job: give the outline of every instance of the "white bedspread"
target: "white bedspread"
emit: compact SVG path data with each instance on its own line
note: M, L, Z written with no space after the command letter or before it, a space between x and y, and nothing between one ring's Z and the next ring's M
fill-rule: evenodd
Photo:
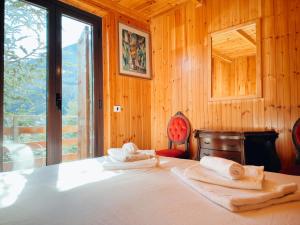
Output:
M39 169L4 173L0 173L0 225L7 225L200 225L238 225L259 225L263 224L274 225L300 225L300 202L294 202L273 206L267 208L241 213L233 213L211 202L183 183L168 170L173 167L185 168L198 162L194 161L166 158L161 157L161 167L140 170L104 171L101 165L101 158L85 160L46 167ZM283 182L294 182L300 185L300 177L271 173L266 173L266 176Z

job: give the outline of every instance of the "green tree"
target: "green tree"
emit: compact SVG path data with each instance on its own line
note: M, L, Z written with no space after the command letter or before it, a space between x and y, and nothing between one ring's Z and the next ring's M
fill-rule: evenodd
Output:
M46 85L42 82L46 77L46 45L45 41L46 33L46 21L47 14L46 10L37 7L25 2L18 0L5 0L5 25L4 48L4 112L6 115L19 114L30 114L34 113L36 104L30 96L35 96L35 99L41 99L39 106L40 109L46 109L45 103L46 93Z

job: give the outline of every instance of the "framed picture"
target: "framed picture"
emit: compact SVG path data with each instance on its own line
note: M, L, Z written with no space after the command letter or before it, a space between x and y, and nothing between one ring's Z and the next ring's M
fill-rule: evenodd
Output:
M121 23L119 23L119 70L120 74L128 75L142 78L151 79L150 62L151 58L150 57L150 45L149 34L134 28Z

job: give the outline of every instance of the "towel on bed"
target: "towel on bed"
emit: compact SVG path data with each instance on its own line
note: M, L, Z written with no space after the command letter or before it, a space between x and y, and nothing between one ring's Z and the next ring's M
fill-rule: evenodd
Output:
M237 180L233 180L226 178L211 170L204 167L199 164L196 164L185 169L184 173L186 177L196 180L204 182L233 188L250 189L255 189L257 190L262 189L262 184L264 177L264 167L262 166L244 166L244 178L242 179Z
M128 142L128 143L123 144L122 149L122 151L127 152L125 153L133 154L137 152L138 151L138 147L133 143L132 142Z
M135 169L139 169L150 168L159 166L160 160L159 162L159 157L153 157L149 159L144 160L140 160L132 162L123 162L115 160L111 157L110 156L106 156L104 161L102 164L103 169L108 170L120 170Z
M208 169L210 169L216 172L221 175L230 179L240 179L244 177L244 169L242 165L238 163L231 160L226 159L218 157L208 156L203 156L200 161L200 165Z
M300 200L300 193L297 189L297 185L293 183L287 184L279 184L273 181L269 180L264 180L262 190L252 190L234 189L217 185L210 184L190 179L184 175L184 169L174 168L170 169L178 178L186 184L191 187L206 198L219 205L231 211L236 212L245 211L262 208L272 205L294 201Z
M120 148L111 148L109 149L108 150L108 155L110 156L114 159L118 161L125 162L131 162L141 160L149 159L155 156L155 151L153 150L138 150L134 153L129 153L125 151L124 151Z

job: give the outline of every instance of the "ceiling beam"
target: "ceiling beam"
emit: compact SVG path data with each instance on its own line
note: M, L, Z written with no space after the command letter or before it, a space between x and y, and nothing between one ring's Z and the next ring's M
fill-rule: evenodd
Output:
M216 51L217 50L212 50L212 57L218 58L219 59L228 63L232 63L233 59L232 59L229 57Z
M196 4L196 8L203 6L205 4L205 0L191 0Z
M94 7L96 6L90 3L86 2L85 2L81 0L59 0L59 1L64 3L75 7L82 10L93 14L98 16L103 17L108 13L107 9L99 7Z
M150 18L145 16L145 15L133 10L123 6L114 1L108 0L81 0L81 1L90 3L101 8L101 7L110 10L117 12L126 16L134 19L148 24L150 22Z
M171 4L172 7L168 7L170 6L168 5L165 7L155 11L156 12L152 12L150 16L151 18L159 16L169 11L174 10L174 9L182 4L186 3L191 1L198 4L198 1L202 1L200 0L177 0L176 3ZM196 7L198 7L197 4Z
M150 20L151 19L145 16L145 15L138 12L122 6L118 4L119 3L109 0L58 0L60 1L73 6L89 12L102 17L106 15L111 11L119 13L124 15L128 17L139 21L144 23L149 24Z
M255 40L252 39L251 36L250 36L244 31L240 29L236 30L236 33L240 35L242 38L255 47L256 47L256 43Z

